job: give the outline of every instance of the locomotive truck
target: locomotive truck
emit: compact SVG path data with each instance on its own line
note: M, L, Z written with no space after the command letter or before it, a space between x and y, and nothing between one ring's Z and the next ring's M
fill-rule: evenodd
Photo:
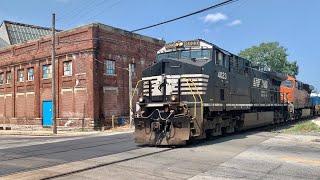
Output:
M142 89L138 104L140 108L135 114L134 120L135 128L135 141L140 144L159 145L184 145L190 140L197 139L201 139L211 136L215 136L256 127L284 122L293 115L288 110L288 99L284 98L290 95L286 92L281 92L280 86L282 82L288 79L287 75L272 71L268 68L255 64L250 61L229 52L213 44L201 39L187 41L179 41L167 44L157 52L157 62L143 71L142 76Z

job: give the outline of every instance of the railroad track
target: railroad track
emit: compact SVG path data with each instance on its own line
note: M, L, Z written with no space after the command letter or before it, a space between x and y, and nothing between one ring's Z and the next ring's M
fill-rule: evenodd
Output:
M150 156L161 153L167 152L175 148L167 148L160 151L148 153L136 156L136 157L127 158L120 160L107 163L104 163L97 165L86 168L84 168L77 170L65 173L59 174L60 175L51 176L44 178L40 179L43 180L49 180L53 179L67 176L83 172L98 168L103 167L104 167L120 163L132 160L141 158Z
M138 149L144 149L144 146L136 146L130 136L126 136L124 137L119 137L107 140L103 139L98 140L85 145L74 144L66 148L62 143L62 145L56 146L56 150L50 152L50 154L68 153L69 151L84 150L89 151L93 149L105 146L107 148L102 148L108 151L108 147L115 149L114 145L125 144L131 143L127 149L118 152L108 153L98 156L92 158L99 158L104 156L108 157L113 155L120 154L123 152L137 151L142 152ZM109 166L116 164L121 163L132 160L155 155L161 153L169 151L176 147L164 147L159 148L151 148L153 152L142 153L136 154L132 153L136 156L128 156L121 159L110 162L102 162L98 164L92 164L84 168L69 171L43 178L41 179L53 179L61 177L64 177L95 169L97 168ZM261 131L277 131L286 126L300 122L300 121L289 122L283 123L280 125L271 125L248 130L231 134L232 135L221 136L210 138L207 140L200 140L186 146L187 147L195 147L199 146L215 141L215 143L219 143L220 139L225 141L225 137L232 139L232 136L244 133L249 133L249 134ZM41 149L35 150L32 155L29 155L21 157L17 157L9 158L1 162L13 160L21 160L30 158L35 157L40 157L43 155L47 155L47 152L42 152L45 150L52 150L50 146ZM12 174L39 170L45 168L49 168L63 164L65 164L60 162L61 163L55 163L45 166L33 168L26 169L22 171L17 171ZM25 154L31 152L26 150L20 150L19 153ZM76 162L82 160L77 160L73 161L65 162L65 163L69 163ZM84 160L88 160L91 158L86 158ZM34 152L40 152L35 154Z
M0 158L1 164L17 164L17 167L22 166L29 167L22 170L22 169L12 167L13 169L6 170L0 171L0 178L12 174L26 172L54 166L66 163L69 163L86 159L95 158L101 156L111 155L112 154L136 149L141 148L134 145L131 136L125 135L127 136L116 136L112 138L106 137L107 138L102 137L78 139L77 140L54 143L50 143L46 144L23 147L4 149L0 149ZM77 151L85 152L92 152L92 154L82 156L77 154ZM36 163L33 165L33 160L34 158L37 162L40 158L45 165L40 165ZM115 151L108 150L108 147L115 147L119 146L117 152ZM74 151L74 156L78 156L80 158L67 157L68 154L72 153ZM98 148L105 149L102 147L106 147L106 153L101 153ZM54 159L55 156L60 157L66 156L65 159L60 158Z
M54 154L67 152L71 151L84 149L93 148L101 146L110 145L122 142L129 142L131 141L126 139L128 138L118 138L115 140L119 140L121 141L112 142L100 141L96 141L93 143L97 145L89 145L82 147L76 147L68 146L69 147L62 146L55 146L55 149L64 148L66 149L62 150L58 150L50 152L50 154ZM12 160L17 160L27 158L40 156L49 154L47 153L49 152L42 152L42 151L51 150L53 149L49 147L43 149L24 151L15 151L18 153L26 153L33 152L31 153L37 152L41 152L43 153L39 153L31 155L22 156L18 157L14 157L6 159L1 159L1 162L4 162ZM2 154L2 157L6 157L4 156L9 155L11 154ZM103 143L99 144L101 143L99 142L105 142ZM80 146L78 145L73 145L76 146ZM123 140L124 139L126 140Z

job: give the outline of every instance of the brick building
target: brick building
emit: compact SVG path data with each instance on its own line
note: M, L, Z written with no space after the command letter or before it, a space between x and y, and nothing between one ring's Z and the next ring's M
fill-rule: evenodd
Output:
M58 126L71 127L99 127L106 124L112 115L119 116L128 116L129 112L128 83L128 72L126 69L131 63L134 70L133 74L134 86L140 77L142 70L153 63L156 55L156 51L164 45L163 41L130 32L98 23L94 23L69 30L57 33L56 57L57 61L56 66L56 80L57 84L56 95L56 107ZM50 106L52 102L51 91L51 36L47 35L34 40L30 40L26 42L5 47L0 49L0 127L5 127L10 126L11 128L52 126Z

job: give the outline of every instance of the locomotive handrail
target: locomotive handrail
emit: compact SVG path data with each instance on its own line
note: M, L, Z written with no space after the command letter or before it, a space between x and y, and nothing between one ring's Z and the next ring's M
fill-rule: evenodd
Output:
M201 108L200 109L202 113L203 111L203 100L200 93L199 92L198 88L197 87L192 79L190 79L190 80L195 88L196 88L197 93L199 97L200 101Z
M194 115L193 119L195 119L197 113L196 112L196 107L197 101L192 89L189 83L189 79L187 79L187 85L188 85L194 99Z
M192 94L195 102L194 112L194 116L196 116L196 108L197 100L194 94L189 82L191 82L195 88L196 92L197 90L197 95L199 96L200 102L200 109L202 113L203 109L203 102L200 92L199 94L199 90L198 90L196 85L195 84L192 79L187 79L187 83Z
M132 104L132 101L134 97L136 91L138 87L138 85L144 80L140 79L142 80L138 80L135 87L133 92L132 92L130 101ZM133 111L132 107L131 109L129 105L130 110Z

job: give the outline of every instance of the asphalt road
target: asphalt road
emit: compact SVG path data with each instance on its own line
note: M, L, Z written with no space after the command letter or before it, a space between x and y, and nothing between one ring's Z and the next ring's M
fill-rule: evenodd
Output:
M81 138L77 137L70 138L70 137L65 138L61 137L48 137L4 136L0 136L0 177L6 175L14 173L58 165L97 157L106 156L112 154L131 150L139 148L134 143L131 134L118 134L120 135L85 137Z
M267 132L250 131L241 134L237 134L208 141L202 141L196 144L180 148L161 148L136 146L133 142L132 133L107 136L77 137L68 138L46 137L0 137L0 179L121 179L228 179L320 179L320 137L311 136L286 135ZM32 144L40 141L42 144ZM8 144L11 148L5 148Z

